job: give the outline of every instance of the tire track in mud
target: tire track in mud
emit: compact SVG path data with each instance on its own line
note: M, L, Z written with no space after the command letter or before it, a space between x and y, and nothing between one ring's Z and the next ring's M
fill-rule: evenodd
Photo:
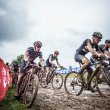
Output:
M36 100L34 104L34 108L38 107L39 109L40 110L110 110L110 96L107 98L101 97L96 93L92 93L88 91L87 93L87 91L83 93L79 96L77 96L67 95L65 92L64 87L58 90L54 90L49 84L48 86L50 87L44 88L39 88L38 94Z

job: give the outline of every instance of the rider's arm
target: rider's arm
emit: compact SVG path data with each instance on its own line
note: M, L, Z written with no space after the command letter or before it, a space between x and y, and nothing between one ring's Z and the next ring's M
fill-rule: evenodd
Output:
M40 62L39 63L41 67L44 65L44 59L43 58L39 58Z
M29 61L30 58L28 50L26 50L24 55L24 59L25 61Z
M59 67L61 67L60 63L59 62L57 58L56 61L56 62Z
M43 57L42 52L40 52L39 59L39 63L41 67L44 65L44 61Z
M59 62L57 61L56 61L58 66L61 66Z
M49 63L53 64L52 63L52 55L50 55L49 58Z
M109 53L106 49L104 52L105 56L106 54L109 59L110 57L110 51Z
M88 42L86 47L89 51L90 52L94 55L98 56L99 58L101 55L102 54L93 49L90 43L89 44Z

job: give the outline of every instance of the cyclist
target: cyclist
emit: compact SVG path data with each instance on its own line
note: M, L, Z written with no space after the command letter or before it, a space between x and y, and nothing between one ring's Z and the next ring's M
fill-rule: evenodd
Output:
M64 66L61 66L58 60L59 51L56 50L55 52L54 50L54 54L50 54L47 60L46 61L46 79L47 77L47 76L50 70L50 68L54 67L56 65L52 62L55 60L56 60L57 65L62 68Z
M16 71L17 73L19 69L19 65L17 61L16 60L12 62L11 67L12 72L16 73Z
M105 40L105 44L103 44L99 45L99 47L100 51L106 55L106 58L107 56L110 60L110 54L109 50L110 46L110 40Z
M34 60L38 57L39 57L41 63L43 61L42 54L42 52L40 50L42 46L42 43L40 41L36 41L33 43L34 47L29 47L26 51L24 55L24 57L21 63L19 70L19 72L17 84L15 95L15 96L19 96L18 92L22 78L24 77L22 76L26 74L23 73L25 73L25 69L26 65L30 64L34 64Z
M99 51L98 44L101 40L103 36L102 35L100 32L94 32L92 36L92 39L88 39L84 40L84 41L81 46L77 49L74 57L77 63L78 62L82 64L81 67L81 68L78 75L79 75L79 78L82 82L82 77L81 76L84 70L87 69L89 74L88 73L88 78L86 79L89 79L93 71L89 66L90 65L90 61L85 55L89 52L93 53L92 54L97 56L100 57L105 56L103 54L98 52ZM88 84L88 89L92 88L91 87L91 84Z
M110 62L110 54L109 50L110 46L110 40L105 40L105 44L103 44L99 45L99 52L101 52L105 55L106 59L108 59ZM92 55L91 58L90 58L92 63L94 63L98 60L97 57L97 56Z
M9 70L9 72L12 76L11 69L9 62L6 62L6 66Z
M8 62L6 62L6 66L10 71L10 66Z

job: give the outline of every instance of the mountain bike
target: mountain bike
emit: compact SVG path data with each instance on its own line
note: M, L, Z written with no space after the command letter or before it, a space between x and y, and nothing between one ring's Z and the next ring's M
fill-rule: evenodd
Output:
M35 67L36 68L38 67L34 64L35 65L31 64L25 67L25 73L21 82L21 84L19 90L19 99L20 99L22 95L23 97L23 101L27 107L30 107L33 103L36 97L38 90L38 78L36 74L34 74Z
M41 85L41 87L46 88L49 83L51 83L52 87L55 89L60 89L62 87L63 83L63 78L62 74L56 72L57 68L58 67L54 66L52 67L51 67L49 72L47 76L47 77L46 79L45 68L47 67L44 67L44 71L41 71L43 70L38 71L39 82Z
M110 94L110 81L105 71L104 70L103 60L101 58L100 61L99 61L95 63L90 65L91 66L97 65L95 70L92 74L90 78L87 81L87 78L88 74L89 74L87 70L85 70L81 76L81 79L79 76L78 72L74 71L71 72L66 75L64 82L64 86L67 93L68 94L73 94L79 96L82 92L84 90L90 90L92 92L98 92L100 96L108 97L106 96ZM100 79L100 75L103 75L103 79L106 81L104 81Z

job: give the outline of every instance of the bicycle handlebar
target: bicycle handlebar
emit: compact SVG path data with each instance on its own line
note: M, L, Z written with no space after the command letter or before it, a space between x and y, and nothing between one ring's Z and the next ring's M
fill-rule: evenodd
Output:
M106 65L109 65L109 61L106 59L101 59L95 62L96 63L91 63L90 66L92 66L98 64L103 64L103 66L105 62ZM108 61L108 62L107 63L107 61Z
M38 65L34 64L27 63L25 67L23 68L26 69L28 67L34 67Z

